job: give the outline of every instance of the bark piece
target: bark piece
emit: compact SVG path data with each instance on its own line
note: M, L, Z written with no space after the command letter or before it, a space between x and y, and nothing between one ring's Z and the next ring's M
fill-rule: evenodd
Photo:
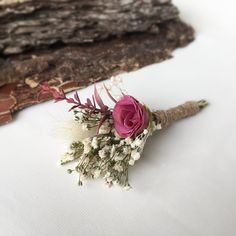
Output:
M21 53L32 49L46 47L60 43L67 44L90 43L115 36L120 36L124 34L138 32L145 32L149 31L158 34L159 29L158 24L168 20L175 19L178 15L178 11L176 7L172 5L169 0L111 0L67 0L29 1L9 0L2 3L16 3L14 4L0 6L0 53L7 55Z
M159 33L155 35L150 33L136 33L100 42L78 46L66 46L58 48L52 48L45 50L39 50L25 54L13 56L0 62L0 68L1 72L0 77L0 103L3 95L12 101L9 105L4 106L0 112L0 123L6 123L12 120L10 114L29 106L51 99L50 95L40 95L40 88L39 84L47 81L49 84L58 88L63 88L66 92L85 87L97 81L107 79L114 75L124 71L131 71L153 63L160 62L171 57L171 51L177 47L181 47L186 45L193 40L193 29L177 19L171 20L159 25ZM13 97L16 101L13 105Z

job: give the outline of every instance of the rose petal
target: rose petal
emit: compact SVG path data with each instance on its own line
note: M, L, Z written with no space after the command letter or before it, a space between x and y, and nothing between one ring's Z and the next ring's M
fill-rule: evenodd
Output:
M125 95L117 102L113 110L113 114L112 114L114 122L114 125L117 132L121 137L133 137L137 135L143 131L147 126L149 122L149 114L145 107L141 104L134 98L131 96Z

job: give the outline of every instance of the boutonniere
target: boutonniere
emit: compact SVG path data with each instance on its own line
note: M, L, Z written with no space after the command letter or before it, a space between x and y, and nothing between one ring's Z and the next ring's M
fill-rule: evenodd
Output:
M103 178L109 187L116 183L125 188L130 188L128 176L129 167L134 165L136 161L140 159L148 137L156 131L164 128L176 121L196 114L208 104L205 100L187 102L176 107L166 110L160 110L152 111L146 106L133 97L122 92L120 98L116 99L104 84L104 88L108 96L114 103L113 107L106 106L103 101L95 85L94 86L94 94L83 103L76 91L73 97L68 98L63 90L58 90L45 84L41 86L43 93L50 93L56 101L65 101L73 106L68 111L73 111L75 120L80 127L81 132L88 133L79 139L73 141L70 146L70 150L66 153L61 161L61 166L74 161L75 165L73 169L68 169L68 173L77 172L79 175L78 185L82 185L84 179Z

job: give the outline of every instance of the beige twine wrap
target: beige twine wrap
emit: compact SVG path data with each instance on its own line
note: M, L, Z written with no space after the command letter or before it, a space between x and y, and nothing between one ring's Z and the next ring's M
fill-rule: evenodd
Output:
M174 122L190 116L192 116L198 113L203 108L208 105L207 101L203 100L199 100L201 101L190 101L176 107L166 110L158 110L154 112L153 113L155 120L156 118L157 124L161 124L161 127L164 128L170 125Z

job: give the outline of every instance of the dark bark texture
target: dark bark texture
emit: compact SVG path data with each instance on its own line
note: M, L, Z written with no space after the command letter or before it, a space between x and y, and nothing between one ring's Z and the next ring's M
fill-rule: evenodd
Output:
M6 55L20 53L30 49L61 43L69 44L73 43L90 43L96 41L103 40L112 36L120 36L124 34L135 32L158 31L158 23L178 17L178 10L167 0L150 0L146 1L140 0L78 0L73 1L67 0L63 1L36 1L28 2L16 5L12 5L0 8L0 47L1 53Z
M2 56L0 60L0 124L8 123L12 118L13 113L26 107L51 99L49 95L40 94L40 84L46 82L58 88L62 88L67 92L80 88L84 88L94 82L106 79L121 72L134 70L153 63L160 62L170 57L173 49L184 46L193 40L193 29L181 21L178 16L178 10L167 0L106 0L87 0L73 1L65 0L63 1L30 1L23 3L16 3L0 7L0 52Z

